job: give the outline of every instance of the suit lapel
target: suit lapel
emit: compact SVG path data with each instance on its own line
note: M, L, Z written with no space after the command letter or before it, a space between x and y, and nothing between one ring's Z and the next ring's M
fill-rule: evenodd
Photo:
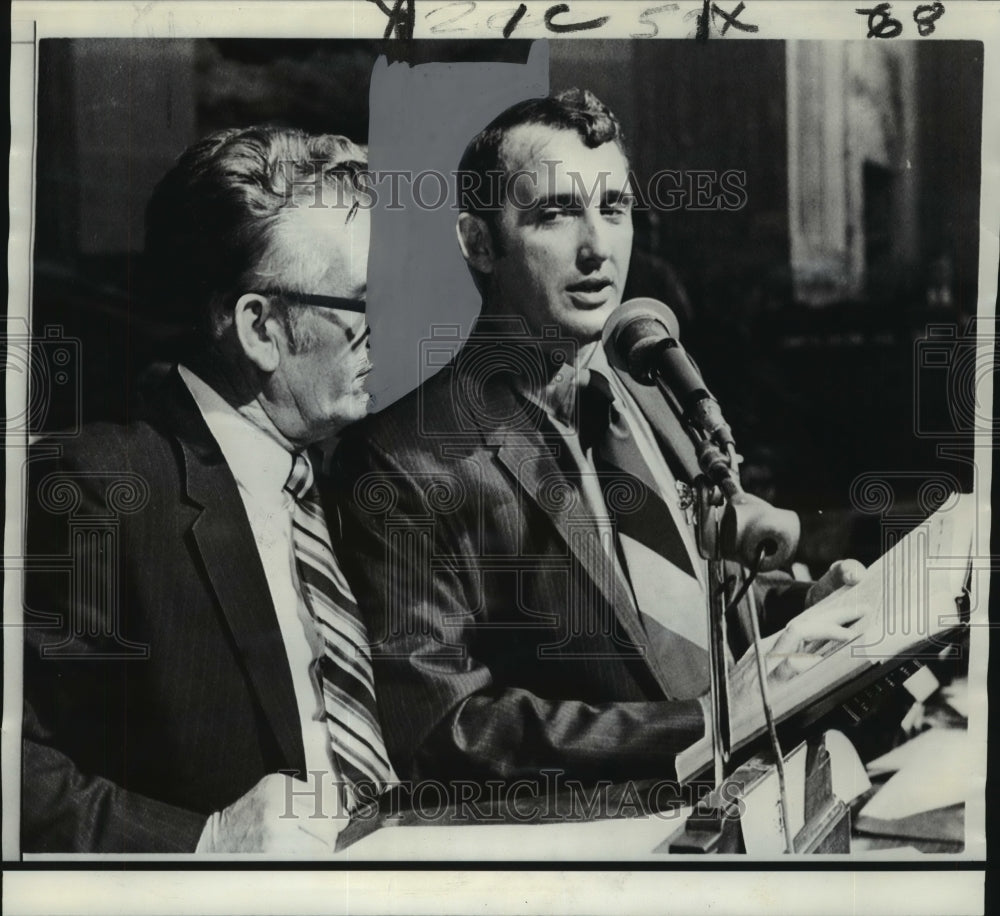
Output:
M548 518L567 545L571 554L610 607L633 645L644 648L649 645L632 596L619 575L612 573L596 527L584 530L579 516L573 516L567 507L571 501L560 497L560 489L569 483L564 467L557 460L558 449L565 446L554 429L547 440L537 422L482 428L487 445L496 450L496 458L518 485L524 498ZM526 406L509 385L495 384L488 398L494 416L526 418ZM667 681L654 656L646 649L646 658L651 671L662 689L667 693ZM586 601L587 588L582 588L577 600ZM577 613L586 613L582 606ZM529 411L538 410L530 405Z
M234 479L195 402L175 369L167 383L165 415L182 449L187 494L201 509L190 530L225 619L243 660L250 685L275 736L285 761L303 771L305 767L304 750L290 669L267 582L253 535Z
M677 414L673 403L668 401L655 385L644 385L637 382L626 372L618 371L619 378L631 394L652 429L663 454L677 479L691 482L701 474L694 445Z

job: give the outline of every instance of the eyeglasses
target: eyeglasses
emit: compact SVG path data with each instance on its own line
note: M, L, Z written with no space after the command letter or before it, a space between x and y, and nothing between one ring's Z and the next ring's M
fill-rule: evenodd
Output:
M300 293L269 289L263 289L260 294L279 297L293 304L305 305L338 310L350 311L363 314L366 310L366 300L335 297L317 294Z
M360 314L364 314L366 310L366 300L335 297L317 294L300 293L269 289L260 290L262 295L278 297L290 304L312 306L334 310L349 311ZM348 341L351 350L356 350L369 339L371 331L370 327L366 322L364 330L356 337L353 329L345 325L343 329Z

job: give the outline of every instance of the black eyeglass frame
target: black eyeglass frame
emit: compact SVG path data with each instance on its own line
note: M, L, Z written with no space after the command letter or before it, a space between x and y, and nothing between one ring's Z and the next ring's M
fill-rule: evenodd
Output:
M349 311L361 314L366 312L367 303L366 299L357 299L336 297L318 294L292 292L270 289L263 289L258 292L262 295L278 297L291 303L296 304L339 310Z
M363 315L366 311L366 299L355 299L336 297L318 294L288 292L281 290L263 289L256 292L260 295L271 296L279 298L290 304L313 306L326 309L348 311ZM368 340L371 333L371 327L366 322L364 331L355 338L352 330L348 327L343 328L351 349L355 350ZM366 345L370 348L370 340Z

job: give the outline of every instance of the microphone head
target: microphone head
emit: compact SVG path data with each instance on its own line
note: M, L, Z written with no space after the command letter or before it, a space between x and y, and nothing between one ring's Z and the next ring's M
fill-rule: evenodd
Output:
M610 365L618 371L627 373L637 380L650 385L654 380L647 372L646 355L650 348L663 341L677 339L679 326L673 311L663 303L649 297L640 297L625 302L612 312L605 324L602 335L602 342Z

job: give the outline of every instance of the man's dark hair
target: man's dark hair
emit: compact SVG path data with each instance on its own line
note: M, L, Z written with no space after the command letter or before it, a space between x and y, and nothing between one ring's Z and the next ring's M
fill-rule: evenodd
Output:
M458 165L459 209L482 217L493 232L498 214L506 200L510 166L505 154L504 142L508 134L517 127L536 124L558 129L575 131L589 149L614 141L628 160L628 153L620 123L612 111L589 90L571 88L552 96L525 100L506 109L481 131L468 145Z
M213 316L220 308L231 307L241 293L253 291L258 278L254 270L267 253L274 232L284 212L296 206L355 207L367 166L366 149L339 135L311 135L299 130L270 127L224 129L191 145L157 185L147 207L144 263L148 300L156 315L185 335L187 346L195 339L203 342L214 332Z

